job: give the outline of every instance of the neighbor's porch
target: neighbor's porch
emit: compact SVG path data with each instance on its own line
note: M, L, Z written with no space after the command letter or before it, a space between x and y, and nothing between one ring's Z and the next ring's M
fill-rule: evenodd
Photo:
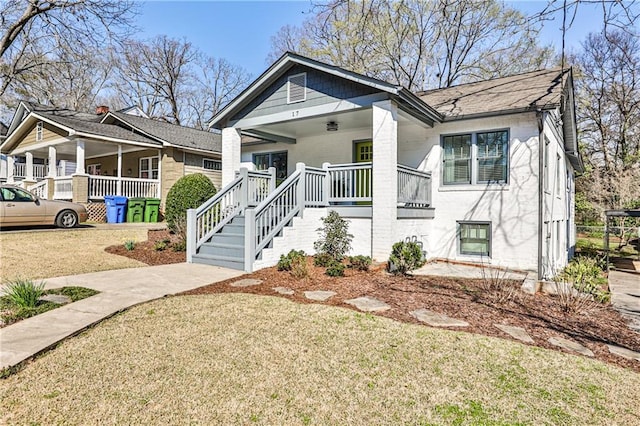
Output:
M162 153L160 149L152 149L146 146L134 146L101 141L77 139L35 149L17 149L7 157L8 182L24 187L40 197L46 199L67 200L82 203L104 200L105 196L116 195L128 197L161 197L161 165Z

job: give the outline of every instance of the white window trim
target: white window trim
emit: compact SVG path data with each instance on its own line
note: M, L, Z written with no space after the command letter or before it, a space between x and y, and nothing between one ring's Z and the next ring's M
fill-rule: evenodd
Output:
M222 161L218 159L208 158L202 158L202 168L206 170L215 171L221 171L222 169ZM209 168L205 167L205 161L209 161L220 164L220 168Z
M153 156L149 157L143 157L139 158L139 169L138 178L142 179L154 179L153 176L153 171L156 171L158 175L157 180L161 179L160 178L160 169L159 171L160 165L160 161L158 157L159 156ZM142 166L142 161L145 160L149 160L149 169L144 171L149 171L149 176L146 178L142 178L142 175L141 177L143 171ZM153 159L159 160L158 161L158 167L155 169L153 169Z
M306 71L305 73L301 73L289 76L287 79L287 104L290 104L302 102L306 101L307 87L307 78ZM303 98L301 99L292 101L291 98L291 79L295 78L303 75L304 79L304 83L303 85L304 89L303 94Z
M87 170L87 174L92 175L96 175L90 171L92 171L92 168L95 172L95 169L99 167L100 168L100 172L102 172L101 167L101 163L96 163L94 164L89 164L86 166Z
M44 122L40 121L36 123L36 131L35 138L36 142L39 142L43 140L43 129L44 131L43 123Z
M445 134L440 135L440 146L442 151L441 158L440 189L445 191L451 188L476 188L480 186L489 189L499 190L509 186L510 168L511 135L509 128L499 128L501 129L480 130L472 132L464 132ZM507 145L505 153L506 161L506 172L505 181L501 182L479 182L477 177L478 173L478 162L477 135L484 133L494 133L497 132L507 132ZM462 136L465 135L471 135L471 146L470 171L471 183L444 183L445 168L444 163L444 138L454 136Z

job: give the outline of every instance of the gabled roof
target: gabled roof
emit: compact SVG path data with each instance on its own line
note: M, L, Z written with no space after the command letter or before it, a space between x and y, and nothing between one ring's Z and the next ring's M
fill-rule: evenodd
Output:
M413 110L418 114L426 117L433 121L440 121L442 117L439 113L419 99L412 93L403 87L343 69L337 66L330 65L290 52L286 52L270 67L252 83L238 96L214 116L208 123L209 127L220 128L222 123L244 107L259 93L274 82L288 70L296 65L301 65L324 72L328 74L371 87L381 92L385 92L400 102L407 108Z
M434 108L447 120L489 115L497 115L503 113L512 113L520 111L531 111L557 108L562 106L563 79L565 83L571 70L558 68L536 71L512 76L454 86L447 88L432 90L416 93L420 99Z
M22 101L17 109L9 129L9 139L15 131L23 123L35 121L45 121L71 134L98 139L121 142L128 142L160 147L168 145L203 151L219 153L221 149L220 136L213 133L119 112L112 112L105 114L92 114L73 110L42 105ZM13 143L8 139L2 146L6 151L6 145Z
M119 122L124 124L149 137L168 145L199 150L214 151L212 152L221 153L221 136L214 133L191 128L120 112L109 112L102 118L101 123L106 123L115 124Z

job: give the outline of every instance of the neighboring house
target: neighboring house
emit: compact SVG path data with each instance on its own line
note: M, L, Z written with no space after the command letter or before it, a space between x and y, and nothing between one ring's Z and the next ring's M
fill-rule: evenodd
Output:
M293 248L312 252L321 218L333 209L349 220L354 237L352 254L371 255L377 261L387 260L394 242L409 239L421 243L427 258L443 258L458 261L481 262L537 272L538 278L549 278L568 262L575 246L574 221L574 176L583 169L577 146L572 70L551 69L420 93L287 52L212 119L209 126L222 130L222 191L201 209L189 212L188 260L216 264L249 270L275 264L279 256ZM236 170L250 162L259 170L274 166L276 176L287 179L276 188L274 179L258 171L244 171L237 177ZM260 137L263 141L247 143L241 135Z
M221 185L221 170L220 135L146 118L138 108L129 108L124 112L110 112L108 107L98 107L95 114L81 112L21 102L9 127L7 137L0 147L0 151L8 157L8 182L17 182L45 198L64 199L85 203L103 200L105 195L121 195L129 197L157 197L164 200L170 188L176 180L186 174L198 172L206 174L218 189Z

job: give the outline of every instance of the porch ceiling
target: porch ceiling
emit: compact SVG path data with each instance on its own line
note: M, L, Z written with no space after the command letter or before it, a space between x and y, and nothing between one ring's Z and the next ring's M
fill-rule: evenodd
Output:
M345 131L365 129L371 129L372 125L372 108L363 108L353 111L316 116L309 118L297 119L262 125L250 128L243 128L242 131L249 131L254 130L274 135L295 139L324 134L332 134L326 130L326 124L331 121L337 122L339 131ZM417 120L405 112L399 109L398 112L398 122L400 124L412 122L416 124Z

